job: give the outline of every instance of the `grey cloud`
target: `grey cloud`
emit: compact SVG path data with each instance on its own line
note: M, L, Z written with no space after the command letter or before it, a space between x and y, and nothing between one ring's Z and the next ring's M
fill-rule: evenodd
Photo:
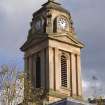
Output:
M96 96L95 97L99 96L99 93L101 96L105 96L104 92L105 94L105 86L103 86L103 82L101 81L92 81L91 79L91 83L89 79L89 81L85 81L85 85L83 90L84 92L84 96L87 98L92 97ZM87 93L89 94L86 94Z
M35 0L28 0L26 3L26 0L22 0L21 2L16 0L1 0L0 3L0 65L4 64L13 63L17 64L22 70L23 68L23 60L22 51L21 53L19 49L22 44L23 44L27 37L28 31L30 27L29 24L32 18L32 13L36 11L41 5L41 3L43 3L46 1L42 0L38 1L38 2Z

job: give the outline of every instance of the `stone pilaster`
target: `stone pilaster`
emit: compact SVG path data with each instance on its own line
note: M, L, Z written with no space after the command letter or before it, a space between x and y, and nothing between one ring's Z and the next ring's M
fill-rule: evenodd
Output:
M78 84L79 86L78 81L78 63L77 58L77 54L75 54L75 65L76 69L75 67L76 73L76 96L79 96L79 93L78 90L79 92L78 88Z
M28 66L26 65L30 65L28 63L28 58L25 57L24 60L24 69L25 73L24 77L25 75L24 86L25 88L26 86L26 85L27 79L26 81L27 75L25 74L28 74ZM24 96L26 99L27 94L26 90L27 92L26 87L24 90Z
M33 68L32 72L33 70L32 75L32 77L33 81L32 79L33 85L35 88L36 86L36 55L33 55L32 58L32 70Z
M45 51L45 60L46 58L45 67L46 65L45 70L45 86L46 84L45 88L48 89L49 89L49 64L48 66L49 62L49 48L46 48Z
M24 69L25 73L28 73L29 69L28 71L29 67L27 66L29 66L29 62L27 61L29 61L28 57L24 57Z
M29 56L29 78L32 79L32 56Z
M70 89L71 88L70 85L70 80L71 82L70 77L70 58L69 60L70 56L68 53L67 58L67 88Z
M55 87L56 89L54 90L59 90L60 84L60 78L59 74L60 76L59 69L59 56L58 58L59 54L59 50L56 48L55 49L55 57L54 55L55 59L55 63L54 61L55 65Z
M76 73L75 60L75 54L71 53L71 58L72 70L72 94L75 98L76 94Z
M47 15L47 19L45 20L47 20L46 24L47 22L46 27L46 32L48 33L52 33L53 32L53 28L52 15L52 11L50 10L48 10L46 14Z
M55 76L54 71L54 61L53 56L54 58L53 48L50 48L49 46L49 87L50 89L54 89L54 74Z
M77 55L77 63L78 75L78 92L79 96L82 96L82 86L81 73L81 66L80 55Z
M44 76L45 72L45 55L44 57L45 53L43 49L40 54L41 60L41 87L45 89L45 74Z
M70 62L70 69L69 67L70 73L70 95L71 97L73 93L72 92L72 87L73 89L72 85L72 81L73 83L72 78L72 62L71 53L69 53L69 57L70 61L69 64Z

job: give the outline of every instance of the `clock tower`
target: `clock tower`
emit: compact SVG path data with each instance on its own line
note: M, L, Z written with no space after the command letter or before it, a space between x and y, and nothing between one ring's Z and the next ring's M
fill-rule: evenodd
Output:
M36 89L43 90L44 93L46 93L44 97L39 101L42 101L47 100L48 103L54 102L67 97L75 99L82 99L82 88L81 71L80 54L80 50L85 46L77 39L73 26L73 21L72 21L70 13L65 9L58 3L53 0L49 0L44 4L43 4L41 8L33 14L33 18L31 23L30 24L31 27L28 35L27 40L23 46L22 45L21 49L24 53L25 71L27 75L27 77L31 77L32 84L35 90ZM25 94L27 97L27 93L25 90Z

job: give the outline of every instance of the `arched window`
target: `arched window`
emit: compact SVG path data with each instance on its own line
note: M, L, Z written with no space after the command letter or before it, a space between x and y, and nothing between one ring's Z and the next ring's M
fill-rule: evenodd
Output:
M36 88L40 88L41 86L41 65L40 58L39 55L36 59Z
M63 54L61 57L61 86L63 87L67 87L67 60L65 56Z

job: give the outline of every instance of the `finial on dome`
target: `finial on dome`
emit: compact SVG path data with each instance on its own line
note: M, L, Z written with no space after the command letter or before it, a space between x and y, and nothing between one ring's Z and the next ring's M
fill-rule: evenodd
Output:
M52 1L54 2L56 0L48 0L49 2Z

